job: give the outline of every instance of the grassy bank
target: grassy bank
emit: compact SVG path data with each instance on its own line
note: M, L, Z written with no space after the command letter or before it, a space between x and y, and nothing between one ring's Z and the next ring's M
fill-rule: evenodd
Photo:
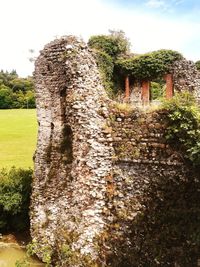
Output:
M12 166L20 167L24 168L33 166L32 157L35 150L36 144L37 131L36 110L34 109L13 109L11 110L0 110L0 169L5 167L8 168Z

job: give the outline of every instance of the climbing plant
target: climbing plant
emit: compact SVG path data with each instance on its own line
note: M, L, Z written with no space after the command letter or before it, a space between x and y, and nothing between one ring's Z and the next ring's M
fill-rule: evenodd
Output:
M119 89L123 80L123 77L127 75L131 76L135 80L150 80L162 77L165 74L171 71L172 66L175 61L182 59L182 55L176 51L168 50L164 50L164 49L141 55L135 56L130 56L130 42L126 37L123 31L110 31L110 35L99 35L93 36L89 39L88 44L90 48L92 48L95 53L96 61L102 76L103 85L109 94L115 94Z
M91 36L88 42L89 47L93 49L97 64L99 68L102 79L103 84L108 94L108 95L112 97L116 92L115 76L114 71L115 61L121 56L123 56L129 53L130 49L130 43L124 32L120 30L121 31L113 31L109 30L110 34L108 35L99 35Z
M180 60L183 56L181 54L175 51L169 50L160 50L152 52L142 55L141 55L126 59L122 58L116 61L116 67L121 74L125 75L129 75L133 77L137 80L146 80L150 79L150 80L155 78L160 77L164 74L170 71L172 65L176 60Z
M97 64L98 67L101 75L103 84L105 88L109 95L112 95L113 89L114 91L113 78L113 73L114 65L112 57L103 51L96 50L95 52L95 56Z
M117 31L109 30L110 34L108 35L99 35L91 36L88 42L89 47L94 48L100 51L102 51L110 56L114 59L122 55L129 53L130 49L130 43L124 32L120 30L121 31Z

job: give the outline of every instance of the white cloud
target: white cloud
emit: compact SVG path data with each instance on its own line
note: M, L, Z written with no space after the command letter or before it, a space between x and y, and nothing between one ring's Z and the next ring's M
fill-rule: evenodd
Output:
M165 1L159 0L149 0L146 2L146 6L153 8L167 8L168 6Z
M0 17L1 31L0 54L0 68L11 70L16 69L19 74L24 76L31 73L33 67L28 59L29 55L28 50L32 48L37 51L42 49L45 44L53 39L57 36L72 34L83 37L86 41L90 35L108 33L108 29L123 29L133 44L133 50L138 53L164 48L174 49L179 51L186 55L188 55L193 59L198 59L200 57L197 53L197 48L194 52L189 49L193 45L192 40L198 36L200 25L199 23L194 23L188 20L169 19L142 12L136 9L117 8L100 0L74 0L70 1L66 0L2 0L1 7L2 12Z

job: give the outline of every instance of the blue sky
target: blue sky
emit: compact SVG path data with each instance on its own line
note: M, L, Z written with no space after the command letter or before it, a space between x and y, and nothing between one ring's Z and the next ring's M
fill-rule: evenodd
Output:
M195 14L196 10L200 8L200 1L198 0L106 0L103 2L107 3L109 2L113 4L111 5L117 5L121 7L122 8L136 8L139 10L147 12L152 12L156 13L158 12L162 14L175 16L176 15L180 16L186 14Z
M106 0L1 0L1 14L0 18L1 30L0 55L0 69L9 70L16 69L20 76L24 76L31 75L34 68L33 64L29 62L30 55L29 50L34 48L35 52L34 56L38 56L38 51L42 49L45 44L57 37L70 34L81 36L86 42L90 36L96 34L107 34L109 29L123 30L132 43L132 51L136 53L143 53L163 48L176 50L180 52L188 59L195 61L200 59L200 0Z

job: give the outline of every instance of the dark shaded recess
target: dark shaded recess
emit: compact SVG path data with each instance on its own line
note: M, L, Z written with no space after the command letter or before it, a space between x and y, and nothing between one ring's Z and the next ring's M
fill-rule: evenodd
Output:
M64 88L60 90L60 97L66 97L66 88Z
M133 221L123 221L119 218L118 223L123 227L128 225L130 230L125 235L129 242L124 242L124 239L114 231L110 233L111 237L109 241L114 253L109 256L109 266L116 267L174 267L175 265L183 267L196 267L200 254L200 209L199 205L200 193L200 180L196 171L192 173L187 173L186 179L182 179L182 175L177 175L166 177L162 176L153 178L150 183L144 194L142 203L144 207L140 214L137 215Z
M73 159L73 151L72 147L73 141L73 134L70 126L69 125L65 125L63 129L63 138L60 147L60 152L65 155L64 160L66 164L72 163Z

